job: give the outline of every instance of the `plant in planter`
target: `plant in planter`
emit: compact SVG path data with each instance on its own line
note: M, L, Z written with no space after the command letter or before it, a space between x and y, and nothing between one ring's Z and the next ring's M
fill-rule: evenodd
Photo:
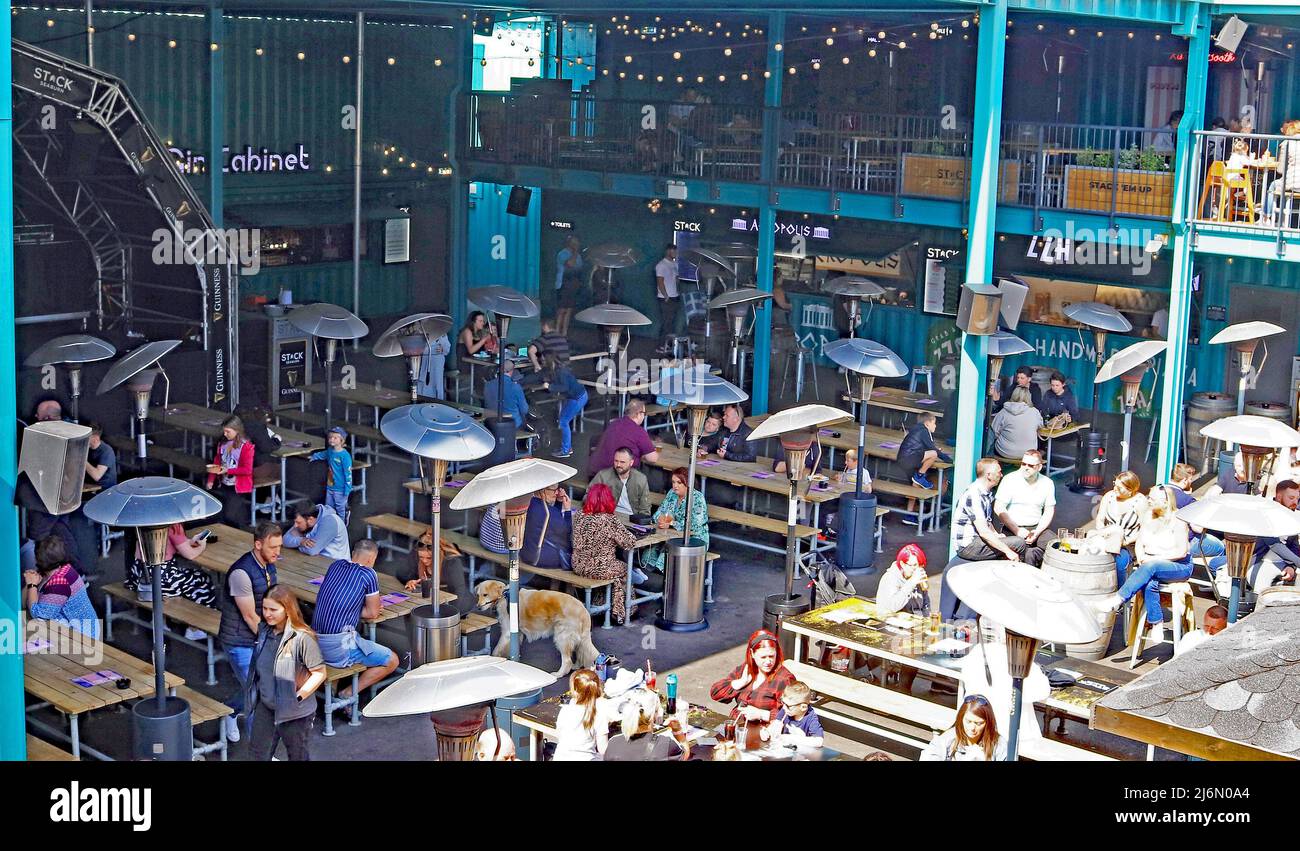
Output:
M1104 152L1098 151L1088 148L1083 153L1076 155L1076 163L1081 166L1106 168L1111 166L1112 162L1111 154Z
M1151 171L1168 171L1170 168L1170 157L1166 154L1158 151L1152 147L1148 147L1139 154L1137 160L1136 168L1140 170Z

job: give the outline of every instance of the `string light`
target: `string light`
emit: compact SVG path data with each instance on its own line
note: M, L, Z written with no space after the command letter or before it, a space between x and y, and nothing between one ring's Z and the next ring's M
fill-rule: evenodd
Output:
M868 56L873 58L877 56L877 51L874 47L868 50Z
M349 64L350 62L350 56L345 54L342 58L342 62L345 64Z
M264 49L260 47L259 47L255 49L255 54L260 57L264 55Z
M442 59L440 58L435 58L433 63L435 67L441 67L442 63Z
M842 64L846 65L850 64L850 60L851 61L849 56L844 56L841 60Z
M174 40L169 40L168 44L169 48L173 49L177 47L177 42Z
M301 61L305 60L305 54L304 52L300 52L298 53L297 54L297 58L300 62Z
M136 39L136 35L133 33L129 33L127 37L129 41L134 42Z

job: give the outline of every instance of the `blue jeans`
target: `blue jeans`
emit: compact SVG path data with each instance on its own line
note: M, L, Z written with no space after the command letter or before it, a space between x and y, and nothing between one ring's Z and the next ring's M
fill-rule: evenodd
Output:
M559 426L561 433L561 451L567 453L572 451L572 432L571 425L574 419L580 415L588 400L588 394L584 391L581 397L574 399L565 399L561 408L559 416Z
M1191 576L1192 570L1192 563L1190 556L1176 562L1163 559L1154 559L1141 564L1137 567L1120 588L1119 595L1125 603L1139 592L1143 591L1146 610L1146 619L1149 624L1157 624L1163 621L1158 589L1159 583L1183 580Z
M250 646L246 647L234 647L222 644L223 649L226 653L228 662L238 681L238 690L234 695L226 700L225 704L233 709L236 716L244 711L244 696L249 674L254 648Z
M325 491L325 505L334 510L345 523L349 520L349 511L348 504L350 496L350 491L345 491L328 488Z
M1126 581L1127 575L1127 569L1132 560L1132 555L1127 548L1121 548L1120 552L1115 556L1115 560L1117 573L1117 588L1122 587Z
M1213 558L1224 556L1226 552L1223 542L1215 536L1207 533L1201 536L1194 537L1190 543L1189 554L1194 558L1198 557Z

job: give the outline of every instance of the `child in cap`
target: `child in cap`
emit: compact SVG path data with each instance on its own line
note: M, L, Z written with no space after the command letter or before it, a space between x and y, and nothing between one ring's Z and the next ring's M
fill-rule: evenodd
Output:
M352 487L352 457L346 448L347 432L341 426L333 426L327 434L328 449L310 454L310 461L327 461L328 467L324 503L331 508L347 523L349 518L348 504Z

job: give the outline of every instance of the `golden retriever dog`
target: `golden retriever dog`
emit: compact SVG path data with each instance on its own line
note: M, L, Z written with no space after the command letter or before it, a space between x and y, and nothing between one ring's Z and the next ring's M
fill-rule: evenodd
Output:
M519 625L522 635L531 642L551 636L561 658L561 667L554 674L557 678L565 676L575 667L591 667L599 654L591 639L592 628L590 615L581 602L569 595L561 592L522 588L519 593ZM497 580L485 580L476 586L478 608L486 611L495 605L502 636L493 650L493 656L508 656L510 630L508 593L506 584Z

